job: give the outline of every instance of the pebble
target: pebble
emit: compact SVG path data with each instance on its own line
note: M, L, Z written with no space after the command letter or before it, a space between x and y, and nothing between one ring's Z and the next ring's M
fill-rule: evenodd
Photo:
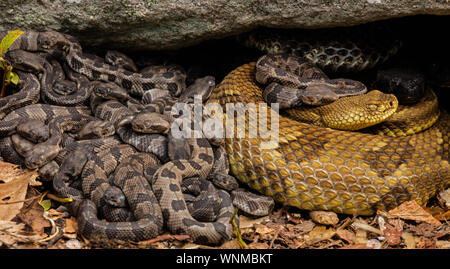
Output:
M66 247L70 249L81 249L81 245L79 241L80 240L75 239L71 239L66 242Z
M373 249L380 249L381 247L381 242L376 239L371 239L367 241L366 246Z

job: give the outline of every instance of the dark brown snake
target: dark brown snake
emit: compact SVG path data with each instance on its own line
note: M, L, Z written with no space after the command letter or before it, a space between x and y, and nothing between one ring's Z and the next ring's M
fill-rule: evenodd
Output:
M338 99L344 97L365 94L367 90L366 86L360 82L348 79L329 79L324 72L306 60L301 58L286 54L279 54L275 55L270 54L260 57L257 63L256 81L266 86L263 95L267 103L278 103L280 109L296 107L303 104L310 105L322 105L334 102Z

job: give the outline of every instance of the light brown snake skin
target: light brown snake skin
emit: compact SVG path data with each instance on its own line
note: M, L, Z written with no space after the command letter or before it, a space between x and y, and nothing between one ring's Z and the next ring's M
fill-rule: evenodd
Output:
M340 213L356 215L370 215L375 213L377 209L390 209L407 200L415 200L422 205L441 188L450 183L448 155L449 151L449 134L448 130L450 121L448 114L442 111L439 120L429 130L410 136L397 138L354 132L336 130L310 125L279 116L279 144L277 148L270 150L261 149L262 138L225 138L225 146L228 154L232 172L237 178L259 192L273 197L277 202L308 210L330 210ZM224 78L221 84L216 87L208 102L220 103L224 109L226 103L264 103L261 90L255 81L255 62L237 68ZM248 122L257 119L247 117L245 127L248 131ZM270 116L267 124L270 126Z

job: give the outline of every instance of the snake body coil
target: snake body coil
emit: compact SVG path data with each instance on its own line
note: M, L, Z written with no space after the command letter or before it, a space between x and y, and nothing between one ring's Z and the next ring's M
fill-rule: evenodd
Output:
M423 132L410 136L397 138L323 128L292 120L279 115L279 144L275 149L267 150L261 148L262 138L240 138L234 137L225 139L228 154L232 172L238 179L248 184L252 188L273 198L278 202L309 210L331 210L339 213L363 215L371 215L378 209L390 209L407 200L415 200L422 205L441 188L450 183L448 155L449 151L449 115L442 110L440 118L434 126ZM213 92L208 102L220 103L224 109L226 103L263 103L260 87L255 82L255 62L241 66L231 72ZM257 115L250 114L245 123L246 131L250 122L257 122ZM270 116L267 123L270 127Z

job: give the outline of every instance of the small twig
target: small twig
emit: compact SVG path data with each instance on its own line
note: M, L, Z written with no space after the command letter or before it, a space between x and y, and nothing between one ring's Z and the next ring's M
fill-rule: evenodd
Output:
M276 231L273 238L272 239L269 245L269 249L272 249L272 247L274 243L275 240L277 239L280 232L282 228L280 227L282 226L279 226Z
M58 235L59 233L59 228L60 227L56 226L56 230L55 233L52 234L52 235L41 240L38 241L41 243L43 243L52 239Z
M337 228L336 230L342 230L346 228L346 227L354 220L350 218L346 218L344 222L338 227Z
M0 205L5 205L18 203L27 202L41 197L41 195L36 195L38 196L34 196L23 200L10 201L6 202L0 202Z
M361 222L355 222L351 225L355 228L363 229L363 230L375 233L383 236L384 235L381 231L381 230L375 228L365 223Z
M235 208L235 210L232 216L231 217L230 221L233 227L233 231L237 238L237 241L239 245L243 248L247 248L247 245L243 240L240 233L239 228L236 223L235 218L238 212L238 208Z
M0 94L0 98L3 98L5 96L6 86L6 71L4 71L2 83L2 86Z
M51 240L59 234L59 228L56 224L52 218L48 217L48 211L46 211L43 213L43 217L48 220L51 224L52 226L52 230L54 230L53 234L48 237L45 238L41 240L38 241L41 243Z
M2 86L0 94L0 98L4 97L6 89L6 85L7 85L6 81L8 72L8 62L3 59L3 57L0 57L0 61L2 61L4 66L3 75Z

